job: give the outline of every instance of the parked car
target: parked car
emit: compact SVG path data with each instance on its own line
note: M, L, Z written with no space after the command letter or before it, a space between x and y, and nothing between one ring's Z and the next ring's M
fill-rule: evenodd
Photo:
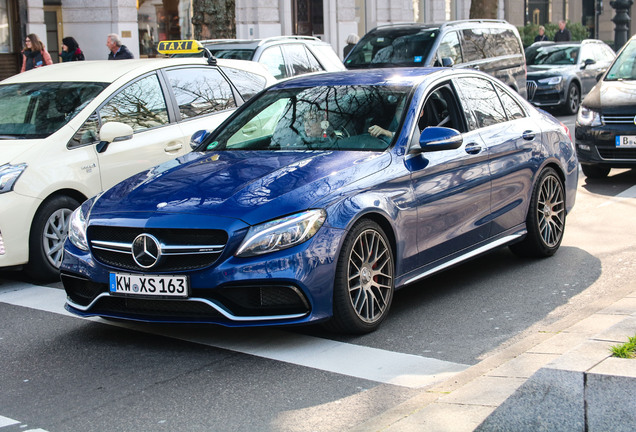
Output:
M127 179L74 211L60 274L67 294L66 309L79 316L99 316L151 322L203 322L234 326L299 324L323 322L334 331L362 333L376 329L387 316L395 290L487 251L508 245L519 255L546 257L556 253L564 234L566 215L574 206L579 165L566 127L550 115L537 110L501 82L481 72L461 69L404 68L313 74L282 81L251 99L210 135L195 134L196 151ZM247 137L257 123L258 131Z
M344 61L346 69L357 69L387 67L452 66L477 69L495 76L524 97L526 96L526 69L523 45L516 27L502 20L461 20L447 22L443 24L399 24L380 26L368 32L351 51Z
M598 78L608 67L615 57L614 51L602 41L589 39L578 42L536 42L526 49L528 100L536 106L562 108L569 114L576 114L582 99L596 83Z
M584 174L590 178L605 178L610 172L611 168L636 168L636 36L633 36L625 45L602 78L584 99L577 116L575 130L576 150Z
M245 40L229 39L216 39L200 41L203 46L217 58L226 59L252 60L263 64L275 78L281 79L313 72L330 71L339 71L345 69L340 59L333 49L331 45L315 37L303 36L279 36L270 38ZM176 54L177 57L190 56L202 56L206 53L196 54Z
M191 134L202 128L213 129L247 99L276 80L258 63L232 60L219 60L216 66L209 65L205 59L148 59L144 60L74 62L48 66L17 75L0 82L0 268L23 266L32 278L47 280L59 278L59 267L70 214L81 202L131 175L191 151L189 143Z

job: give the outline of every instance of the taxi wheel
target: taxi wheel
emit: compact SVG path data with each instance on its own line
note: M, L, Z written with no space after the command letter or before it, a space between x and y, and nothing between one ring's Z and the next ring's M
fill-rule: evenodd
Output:
M551 256L559 249L564 233L566 216L565 203L565 195L563 183L554 168L546 168L541 174L538 181L535 185L526 221L527 235L522 242L511 245L510 248L516 255L534 257L546 257Z
M34 218L31 229L29 243L29 262L25 268L27 275L35 280L50 281L59 279L59 268L61 264L64 242L67 236L69 220L72 213L80 204L77 200L67 196L58 196L44 202L38 210Z
M394 257L387 236L378 224L370 220L362 220L353 227L344 242L338 262L335 278L333 298L333 318L325 325L329 330L344 333L362 334L376 330L386 317L392 301L394 290Z
M568 89L567 98L565 107L568 114L572 115L577 113L579 108L580 102L580 92L578 87L575 83L571 83Z

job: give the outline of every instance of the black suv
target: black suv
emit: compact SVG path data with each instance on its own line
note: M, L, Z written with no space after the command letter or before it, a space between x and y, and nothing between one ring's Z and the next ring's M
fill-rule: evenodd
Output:
M636 168L636 36L633 36L622 49L603 77L583 100L577 116L575 130L576 152L584 174L591 178L602 178L607 176L612 168Z
M339 71L345 69L340 59L333 49L331 45L317 38L308 36L279 36L270 38L245 40L235 39L216 39L200 41L216 58L250 60L258 62L266 66L269 72L278 79L290 77L307 73L325 71ZM193 54L198 57L204 54Z
M397 24L377 27L366 34L351 51L344 61L346 69L389 67L439 66L469 67L481 70L498 78L526 98L526 70L524 50L518 31L513 25L501 20L462 20L449 22L442 24Z

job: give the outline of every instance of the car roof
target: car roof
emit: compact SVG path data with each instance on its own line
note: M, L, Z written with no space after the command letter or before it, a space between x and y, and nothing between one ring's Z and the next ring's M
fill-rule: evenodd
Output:
M414 68L388 68L348 70L335 72L326 72L315 74L306 74L283 80L271 87L274 88L290 88L301 87L353 85L385 85L416 86L433 74L442 74L453 75L459 73L475 73L481 76L487 76L478 72L462 69L452 70L448 68L428 67L416 67Z
M482 25L488 27L514 27L511 24L504 20L476 19L470 19L468 20L458 20L439 23L415 23L411 22L407 23L402 23L388 24L376 27L371 31L382 31L394 29L410 29L415 30L419 29L423 30L428 29L455 28L471 28Z
M191 65L202 66L208 65L206 58L153 58L151 59L119 60L120 61L102 60L60 63L35 69L12 76L0 82L2 84L29 82L58 82L63 81L112 83L122 76L131 73L139 75L161 68L173 66L187 66ZM217 66L225 66L259 73L274 80L262 65L251 61L238 60L218 59Z
M221 45L234 48L246 48L255 49L261 45L290 42L297 42L313 44L327 44L327 43L315 37L295 35L293 36L280 36L258 39L212 39L199 41L204 45Z

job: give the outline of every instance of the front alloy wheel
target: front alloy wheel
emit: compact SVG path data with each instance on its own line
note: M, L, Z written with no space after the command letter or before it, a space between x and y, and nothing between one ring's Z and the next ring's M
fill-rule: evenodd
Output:
M394 289L394 258L388 239L380 226L371 220L363 220L354 227L347 237L343 246L338 263L334 288L333 319L326 325L329 329L340 332L355 333L366 333L375 330L386 317L392 301Z

